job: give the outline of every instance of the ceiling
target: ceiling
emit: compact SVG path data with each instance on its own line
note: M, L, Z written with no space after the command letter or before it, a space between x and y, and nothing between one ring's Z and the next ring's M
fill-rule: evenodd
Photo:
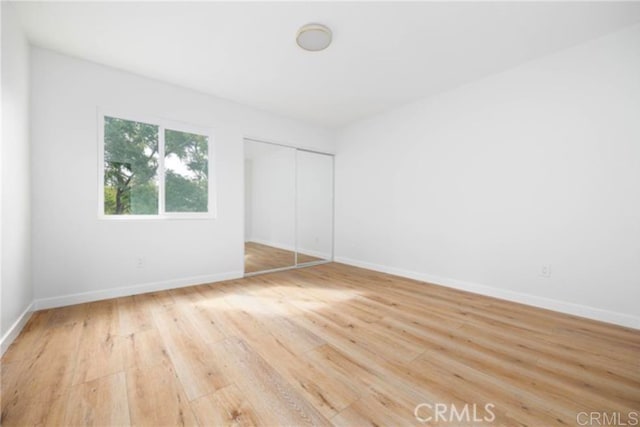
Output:
M29 38L33 44L211 94L282 115L329 127L337 127L369 115L470 82L530 60L608 33L640 21L640 2L531 2L519 3L465 2L391 3L375 2L339 3L317 2L274 3L150 2L131 3L71 2L25 2L15 4ZM323 52L307 52L296 46L295 35L299 27L310 22L319 22L333 29L333 44Z

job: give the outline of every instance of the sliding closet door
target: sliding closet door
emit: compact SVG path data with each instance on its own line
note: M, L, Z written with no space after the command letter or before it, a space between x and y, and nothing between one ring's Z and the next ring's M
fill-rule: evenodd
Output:
M245 140L245 273L253 273L295 266L295 219L296 203L296 150L289 147Z
M296 175L296 241L297 265L332 260L333 256L333 160L334 156L301 150L297 150Z

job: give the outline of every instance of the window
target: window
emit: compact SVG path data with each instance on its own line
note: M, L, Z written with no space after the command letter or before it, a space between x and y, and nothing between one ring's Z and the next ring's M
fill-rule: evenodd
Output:
M212 188L210 176L211 140L209 132L163 122L158 120L136 120L101 114L100 165L100 216L106 218L145 218L150 217L185 218L212 217Z
M208 138L202 135L166 129L165 134L165 212L207 212L208 198Z

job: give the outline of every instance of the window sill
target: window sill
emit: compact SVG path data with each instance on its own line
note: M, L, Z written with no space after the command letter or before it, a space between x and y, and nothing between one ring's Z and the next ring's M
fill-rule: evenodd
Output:
M217 218L212 214L181 214L159 215L108 215L100 214L98 216L98 220L113 221L149 221L194 220L214 220Z

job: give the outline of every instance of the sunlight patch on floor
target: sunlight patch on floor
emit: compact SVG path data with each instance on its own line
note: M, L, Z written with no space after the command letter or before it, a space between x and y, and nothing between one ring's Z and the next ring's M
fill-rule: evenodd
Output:
M199 306L221 310L243 310L253 314L257 314L269 316L283 316L293 314L286 304L290 304L302 310L316 310L358 297L361 293L357 291L348 289L341 289L311 288L313 294L312 298L308 295L301 295L298 286L269 286L264 289L252 289L250 294L241 293L221 294L217 297L208 298L198 302Z

